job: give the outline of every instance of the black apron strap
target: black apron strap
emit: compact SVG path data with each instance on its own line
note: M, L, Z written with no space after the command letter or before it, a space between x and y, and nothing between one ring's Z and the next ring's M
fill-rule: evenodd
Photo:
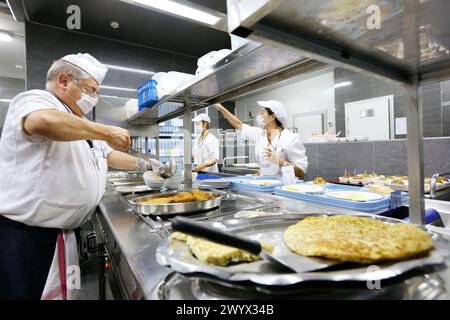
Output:
M22 223L11 220L0 215L0 300L11 299L40 299L44 288L54 255L57 239L59 229L35 227L28 226Z

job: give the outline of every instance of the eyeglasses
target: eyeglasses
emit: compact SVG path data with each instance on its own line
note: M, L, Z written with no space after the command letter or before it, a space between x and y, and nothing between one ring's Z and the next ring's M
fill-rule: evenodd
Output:
M98 97L99 93L97 89L95 87L84 84L81 80L77 79L72 75L69 74L69 75L74 81L78 83L81 90L85 93L92 97Z

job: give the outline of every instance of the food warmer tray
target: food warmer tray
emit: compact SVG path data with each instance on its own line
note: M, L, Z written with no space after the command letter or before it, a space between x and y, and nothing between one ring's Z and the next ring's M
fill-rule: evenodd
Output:
M192 254L185 242L167 239L157 248L156 257L159 264L171 267L174 271L188 275L202 274L233 282L249 281L257 284L269 286L285 286L310 281L367 281L382 280L396 277L416 269L442 267L449 255L449 240L436 233L428 232L432 235L435 249L425 254L412 259L396 262L388 262L370 266L366 265L347 263L339 264L331 268L318 271L302 273L282 273L270 263L263 260L247 263L243 263L224 267L205 264L196 259ZM215 226L232 233L255 240L267 242L274 245L274 255L296 254L290 251L284 243L284 233L287 227L297 222L312 214L283 214L283 215L260 217L248 219L232 219L220 222L214 222ZM357 214L356 216L367 217L388 223L406 223L400 220L386 217L367 214Z
M174 195L179 192L170 192L168 193L161 193L137 197L135 195L125 196L121 198L137 213L145 216L154 215L162 216L164 215L187 214L198 212L208 211L220 206L222 197L222 194L214 192L206 192L216 197L210 200L181 203L157 204L139 204L140 199L141 201L164 197L169 197Z

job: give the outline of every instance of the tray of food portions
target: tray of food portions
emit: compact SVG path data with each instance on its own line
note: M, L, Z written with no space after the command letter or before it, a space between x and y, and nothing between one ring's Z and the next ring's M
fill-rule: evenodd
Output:
M219 207L221 203L222 194L194 189L195 190L190 191L174 192L153 194L139 197L133 196L126 196L122 198L132 207L135 212L144 215L163 215L186 214L203 211L207 211Z
M323 184L317 184L313 182L306 182L293 185L275 187L274 194L300 200L312 202L354 210L366 212L374 212L390 208L390 195L393 190L386 188L378 188L378 190L369 187L363 188L355 186L349 186L329 183ZM406 193L401 193L401 202L407 202L407 197Z
M395 175L391 176L387 175L382 175L375 173L368 173L356 174L352 175L345 171L344 175L338 178L338 182L343 184L364 186L373 184L378 185L386 186L392 189L397 190L404 191L408 191L408 184L409 186L408 176ZM438 177L436 180L436 191L438 191L450 187L450 179L445 177ZM431 177L424 177L424 193L430 193L431 189Z
M381 280L395 277L414 269L443 265L449 254L448 241L439 234L425 231L411 224L396 219L366 214L350 215L334 214L336 215L304 214L297 213L241 219L234 219L208 224L208 228L217 228L230 234L259 242L264 250L269 252L274 258L288 261L294 270L309 270L305 272L295 272L289 269L281 269L269 260L263 259L258 255L176 231L157 248L156 257L159 264L170 267L175 271L185 274L204 274L214 276L229 281L250 281L258 284L279 286L290 285L307 281L358 281Z
M270 176L254 176L248 175L250 176L242 176L234 178L229 179L232 188L263 192L273 192L276 186L283 186L283 182L280 177Z

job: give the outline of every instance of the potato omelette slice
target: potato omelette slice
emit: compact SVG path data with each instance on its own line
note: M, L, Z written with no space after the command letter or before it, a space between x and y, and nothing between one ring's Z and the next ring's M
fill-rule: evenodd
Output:
M203 263L221 266L226 266L233 263L250 262L256 261L261 259L259 255L254 255L246 251L212 242L207 240L190 236L180 232L174 232L171 237L171 240L176 240L186 242L190 250L195 257ZM273 245L266 243L262 243L262 247L269 252L273 252Z
M405 223L390 224L369 218L346 215L308 217L294 225L289 226L285 232L284 237L285 243L291 251L306 256L322 257L337 260L368 264L392 260L403 260L428 251L433 248L431 236L426 232L411 224Z

